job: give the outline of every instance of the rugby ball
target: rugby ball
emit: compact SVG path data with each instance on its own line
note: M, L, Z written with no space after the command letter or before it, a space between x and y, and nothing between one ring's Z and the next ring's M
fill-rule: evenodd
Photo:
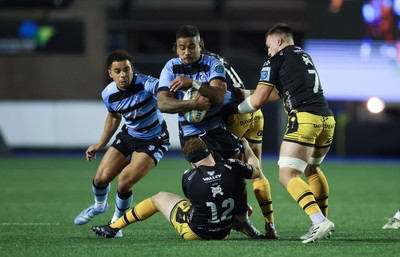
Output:
M185 120L186 119L189 123L195 124L199 123L203 120L205 116L207 111L205 110L194 110L184 113ZM184 95L183 100L191 100L195 98L199 92L199 91L192 87L189 89L188 89Z

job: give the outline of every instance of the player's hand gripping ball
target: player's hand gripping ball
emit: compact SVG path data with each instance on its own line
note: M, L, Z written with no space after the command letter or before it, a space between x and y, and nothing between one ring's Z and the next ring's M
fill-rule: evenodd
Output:
M184 113L184 115L185 119L190 123L195 124L199 123L203 120L205 116L207 111L205 110L194 110ZM199 91L192 87L191 88L187 90L183 98L183 100L190 100L194 99L198 95Z

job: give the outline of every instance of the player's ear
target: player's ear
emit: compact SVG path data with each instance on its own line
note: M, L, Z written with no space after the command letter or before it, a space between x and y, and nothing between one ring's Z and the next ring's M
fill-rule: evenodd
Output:
M283 44L283 40L284 41L282 37L277 37L277 39L276 39L279 46Z
M205 44L203 38L200 38L199 47L200 45L201 50L204 50L205 48Z

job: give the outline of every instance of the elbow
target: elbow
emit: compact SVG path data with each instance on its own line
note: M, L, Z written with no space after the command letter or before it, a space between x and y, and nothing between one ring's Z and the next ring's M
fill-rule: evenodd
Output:
M161 102L157 102L157 106L160 111L160 112L165 113L167 113L168 110L167 109L165 105L166 104L164 104Z
M173 114L175 113L174 110L173 111L170 107L169 109L167 104L159 103L157 103L157 106L160 112L162 113L166 113Z
M224 93L220 93L216 94L211 97L209 97L213 104L216 105L223 105L225 101L226 94Z

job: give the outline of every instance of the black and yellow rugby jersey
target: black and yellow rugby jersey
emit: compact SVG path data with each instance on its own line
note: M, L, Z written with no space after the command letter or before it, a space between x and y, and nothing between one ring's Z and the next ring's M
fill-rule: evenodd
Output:
M283 101L286 112L289 114L294 111L303 112L307 112L318 115L325 116L331 116L333 115L324 96L319 77L316 69L310 55L301 48L295 45L291 45L286 47L267 60L264 64L261 70L260 79L258 84L263 84L269 86L273 86L277 88Z

